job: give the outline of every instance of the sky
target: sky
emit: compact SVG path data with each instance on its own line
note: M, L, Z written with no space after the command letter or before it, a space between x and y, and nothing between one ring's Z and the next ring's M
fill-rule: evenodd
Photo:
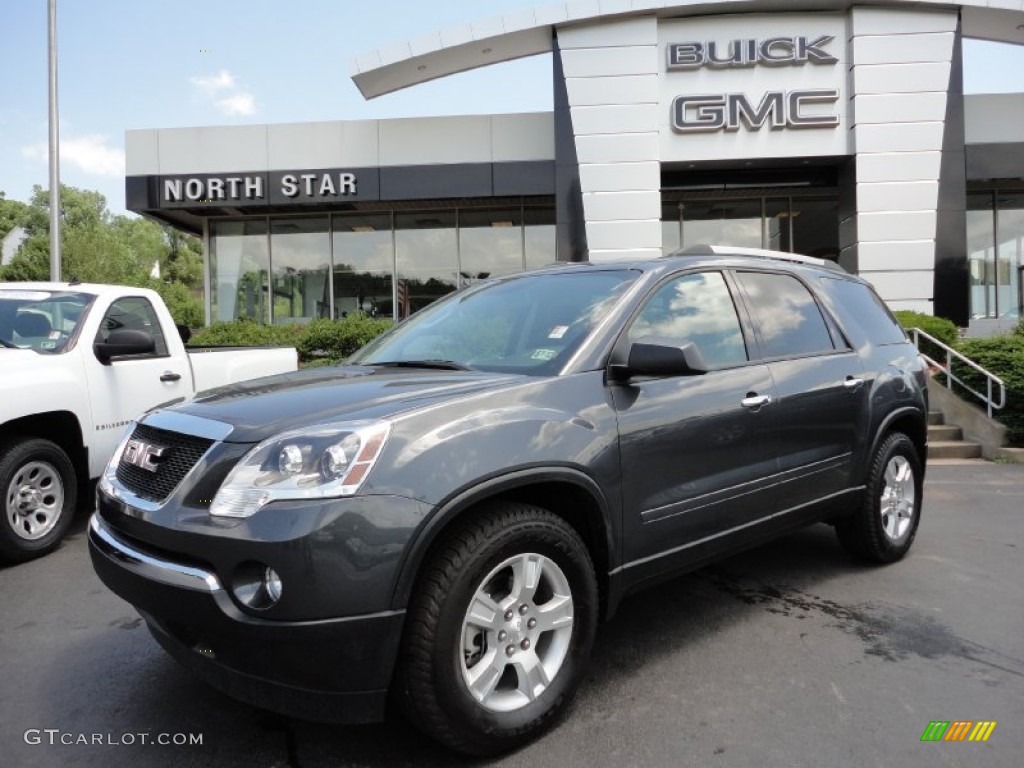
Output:
M349 59L364 52L476 20L547 4L544 0L372 0L57 0L62 183L103 192L113 213L124 213L124 132L128 129L540 111L552 109L550 56L540 56L453 76L368 101L363 98L349 77ZM47 0L0 0L0 71L5 75L0 107L0 189L11 199L28 200L34 184L47 186ZM965 90L969 93L1024 91L1024 47L965 41Z

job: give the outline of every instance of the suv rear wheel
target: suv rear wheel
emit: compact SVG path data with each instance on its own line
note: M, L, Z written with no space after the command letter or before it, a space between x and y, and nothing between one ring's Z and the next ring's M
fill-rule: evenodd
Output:
M581 678L594 641L598 612L598 591L593 566L585 545L572 527L551 512L531 505L503 502L473 514L472 521L450 534L426 568L410 608L400 663L400 693L405 711L421 730L456 750L473 755L497 754L519 746L549 727L569 702Z
M837 522L836 531L841 544L851 554L860 559L883 563L893 562L902 558L913 543L920 520L923 475L917 449L908 436L895 431L885 438L876 451L870 468L865 496L861 507L852 517Z

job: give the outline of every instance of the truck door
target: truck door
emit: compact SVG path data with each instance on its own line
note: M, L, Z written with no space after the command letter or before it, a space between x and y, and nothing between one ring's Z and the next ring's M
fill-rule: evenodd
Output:
M103 317L95 339L91 340L85 354L87 378L95 432L91 439L90 468L94 477L109 459L126 424L154 406L191 395L191 376L185 356L172 356L157 314L149 300L142 296L121 297L110 305ZM153 336L155 349L153 353L115 359L107 365L102 364L91 349L93 341L105 341L110 332L120 329L145 331Z

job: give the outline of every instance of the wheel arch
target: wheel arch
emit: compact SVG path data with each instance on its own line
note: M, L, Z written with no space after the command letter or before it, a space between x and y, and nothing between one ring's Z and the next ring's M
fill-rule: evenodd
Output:
M495 477L453 495L440 504L414 538L400 570L391 605L399 610L407 605L420 572L449 532L468 514L489 502L507 500L528 503L546 509L564 519L582 538L592 558L600 591L601 616L605 615L608 605L609 571L615 567L618 556L610 507L599 485L584 472L566 467L546 467L515 471Z
M67 455L75 470L80 491L89 481L88 451L84 441L81 425L76 415L69 411L50 411L13 419L4 423L0 427L6 436L25 439L38 438L49 440L59 446Z
M865 471L870 467L870 463L881 444L888 435L894 432L901 432L907 435L914 445L923 471L927 462L927 416L918 409L911 407L906 407L895 410L884 419L875 432L871 446L866 458Z

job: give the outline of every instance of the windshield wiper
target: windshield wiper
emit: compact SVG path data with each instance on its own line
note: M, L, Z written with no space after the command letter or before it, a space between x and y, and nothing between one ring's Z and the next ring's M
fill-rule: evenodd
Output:
M467 371L472 370L469 366L449 360L405 360L401 361L393 361L368 363L364 365L371 367L421 368L425 369L448 370Z

